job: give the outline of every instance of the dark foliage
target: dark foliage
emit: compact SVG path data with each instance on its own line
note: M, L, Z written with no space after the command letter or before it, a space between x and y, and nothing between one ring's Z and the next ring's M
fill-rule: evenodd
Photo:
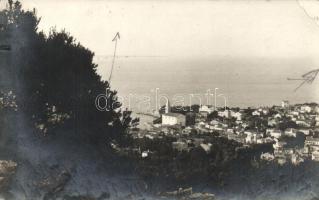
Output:
M106 88L110 88L108 82L102 81L100 76L96 72L97 65L93 63L94 53L77 42L71 35L64 31L59 32L54 29L47 35L42 32L38 32L38 25L41 19L37 18L35 10L31 11L24 11L19 1L9 1L9 6L4 10L0 11L0 18L1 24L0 33L0 45L10 45L11 49L7 52L0 52L1 61L0 64L0 90L5 92L10 91L17 95L17 102L19 111L25 113L28 117L28 121L37 125L41 124L45 126L45 133L54 132L55 128L68 127L69 132L79 136L88 136L94 140L98 140L102 138L111 139L118 139L123 137L130 124L131 119L129 111L122 112L120 109L121 105L117 100L117 92L109 89L107 99L108 104L113 106L107 111L99 111L95 105L95 100L98 95L106 93Z
M219 116L218 117L218 112L216 111L211 112L213 113L208 114L207 119L207 121L210 121L218 118Z

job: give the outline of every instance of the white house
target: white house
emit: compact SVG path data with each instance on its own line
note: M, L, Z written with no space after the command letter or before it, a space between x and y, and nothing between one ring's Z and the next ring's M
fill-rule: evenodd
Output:
M199 109L199 112L203 112L212 113L214 110L214 108L209 107L205 105L203 107L202 105Z
M282 104L282 108L288 108L289 106L289 101L285 100L283 102L282 100L281 106Z
M227 128L226 131L226 133L234 133L234 129L230 128Z
M228 110L223 110L225 111L220 111L218 112L218 116L227 118L231 117L231 112Z
M242 113L238 112L231 111L231 116L235 118L237 119L235 120L241 121L242 119Z
M299 112L297 111L292 111L289 113L295 116L298 116L299 114Z
M271 137L278 138L279 138L283 135L282 131L281 131L277 129L272 129L274 130L270 131L270 133L269 133Z
M283 149L283 148L287 143L283 141L276 140L276 143L273 144L273 148L276 150Z
M313 110L312 109L310 106L306 105L302 105L300 108L300 110L304 112L309 113Z
M267 121L268 126L271 126L272 127L276 125L277 123L278 122L274 119L268 119L268 123Z
M319 151L313 151L311 156L313 161L319 161Z
M298 132L300 132L304 134L305 135L310 135L310 129L298 129Z
M186 142L182 141L175 141L177 142L172 142L172 148L178 151L187 151L188 147L188 144Z
M283 165L287 162L287 161L286 157L278 157L277 160L278 164L282 166Z
M148 157L149 153L150 153L148 149L147 151L143 151L141 155L142 158L144 158Z
M309 137L306 137L305 144L306 147L308 145L313 146L319 146L319 138L315 138L311 136L307 136Z
M260 112L256 110L252 112L252 115L255 116L260 116Z
M178 125L185 126L186 122L186 118L185 115L177 113L164 113L166 114L162 114L162 125Z
M208 153L212 150L211 149L212 144L210 143L206 144L202 143L201 145L200 143L200 147L206 152Z
M269 110L267 109L262 109L262 113L265 115L269 114Z
M245 131L244 134L246 135L245 142L247 143L251 143L249 144L253 143L257 143L257 139L260 138L258 134L256 132L250 131Z
M285 134L286 136L295 137L297 136L297 130L292 128L289 128L285 130Z
M209 124L213 125L217 125L221 123L222 122L220 122L216 120L213 120L209 122L211 123Z
M275 156L273 154L267 153L262 153L260 157L262 160L271 161L275 159Z
M297 120L295 123L298 125L305 127L310 127L310 124L307 122L303 120Z
M258 137L257 140L257 144L258 144L273 143L274 141L272 138L268 137L264 138L260 135L259 139Z

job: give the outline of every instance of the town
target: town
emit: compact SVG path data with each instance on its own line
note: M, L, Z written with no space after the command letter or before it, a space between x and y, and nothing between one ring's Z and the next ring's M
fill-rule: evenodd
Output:
M224 138L230 141L234 141L243 148L248 148L262 146L272 147L262 152L261 151L258 159L270 162L275 162L281 165L288 163L298 165L306 160L319 161L319 105L315 103L309 103L290 105L288 101L282 101L281 106L250 108L241 109L239 108L215 108L214 106L200 105L195 105L181 109L177 107L171 107L168 100L159 112L161 116L148 124L147 130L132 129L131 134L134 139L146 138L150 140L159 139L163 139L166 137L175 138L171 143L171 148L179 152L188 152L193 148L200 148L208 153L212 150L212 145L209 141L212 137L217 138ZM153 152L149 149L137 147L137 151L141 158L146 158L152 155Z

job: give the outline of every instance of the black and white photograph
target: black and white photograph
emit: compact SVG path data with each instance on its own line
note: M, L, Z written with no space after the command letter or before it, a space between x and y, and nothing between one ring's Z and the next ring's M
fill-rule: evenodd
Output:
M319 0L44 0L0 0L0 200L319 200Z

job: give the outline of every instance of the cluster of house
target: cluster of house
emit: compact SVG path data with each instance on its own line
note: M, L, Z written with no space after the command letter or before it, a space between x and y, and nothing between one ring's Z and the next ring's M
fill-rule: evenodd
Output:
M302 148L292 147L287 147L288 143L288 142L275 138L275 142L273 145L274 152L272 153L268 152L261 154L261 159L269 161L276 161L279 163L278 164L282 165L288 162L293 163L291 164L297 165L304 161L306 158L304 154L303 153Z
M201 138L181 138L176 141L177 142L172 142L172 148L178 151L184 151L188 152L189 151L193 148L195 147L199 147L203 149L206 153L208 153L212 150L211 149L212 144L211 143L207 143L206 144L205 139Z
M176 136L177 141L172 143L173 148L180 151L186 151L195 146L201 147L208 152L210 151L210 144L203 141L200 137L196 138L196 135L215 133L230 140L234 140L246 146L264 144L272 144L274 151L262 154L261 158L267 160L275 160L282 164L290 161L295 164L302 162L307 158L311 158L312 160L319 161L319 139L316 134L319 126L319 106L316 104L311 104L289 105L289 101L283 101L281 106L265 107L251 109L248 113L246 109L218 109L208 106L200 106L199 112L195 113L195 119L193 124L187 124L187 117L183 114L171 112L169 102L166 103L165 112L161 116L161 124L154 125L152 130L145 132L141 137L147 137L151 139L155 137L162 137L166 135ZM256 127L252 127L251 122L247 121L252 117L266 120L266 127L260 130ZM289 142L295 138L299 138L300 135L305 138L301 147L292 146ZM287 120L295 125L294 128L288 126L283 130L278 128L278 123L288 123ZM213 112L216 115L214 119L208 119ZM231 119L233 123L229 123L228 119Z
M319 161L319 138L313 137L314 136L309 136L307 137L306 138L304 148L304 154L305 154L312 157L311 158L311 159L317 161Z
M274 143L273 145L274 151L275 152L271 153L268 152L261 155L261 159L265 160L270 161L276 160L279 164L284 164L290 161L293 164L297 165L303 162L307 159L310 159L314 161L319 161L319 137L310 136L306 136L303 147L295 147L289 146L288 142L276 138ZM293 136L291 137L295 137L297 136Z
M303 162L307 159L310 159L314 161L319 161L319 138L317 134L319 125L319 109L318 105L301 105L289 106L289 102L283 100L282 107L286 109L284 114L296 124L298 128L288 128L284 131L273 129L267 129L266 133L272 137L275 142L273 146L274 151L273 154L269 153L265 153L261 155L262 159L271 161L276 160L280 164L284 164L289 161L294 164L297 165ZM286 137L297 138L299 135L299 142L298 146L294 146L288 143L292 140L290 140ZM268 125L272 125L276 123L276 120L272 119ZM303 143L300 145L301 141Z

